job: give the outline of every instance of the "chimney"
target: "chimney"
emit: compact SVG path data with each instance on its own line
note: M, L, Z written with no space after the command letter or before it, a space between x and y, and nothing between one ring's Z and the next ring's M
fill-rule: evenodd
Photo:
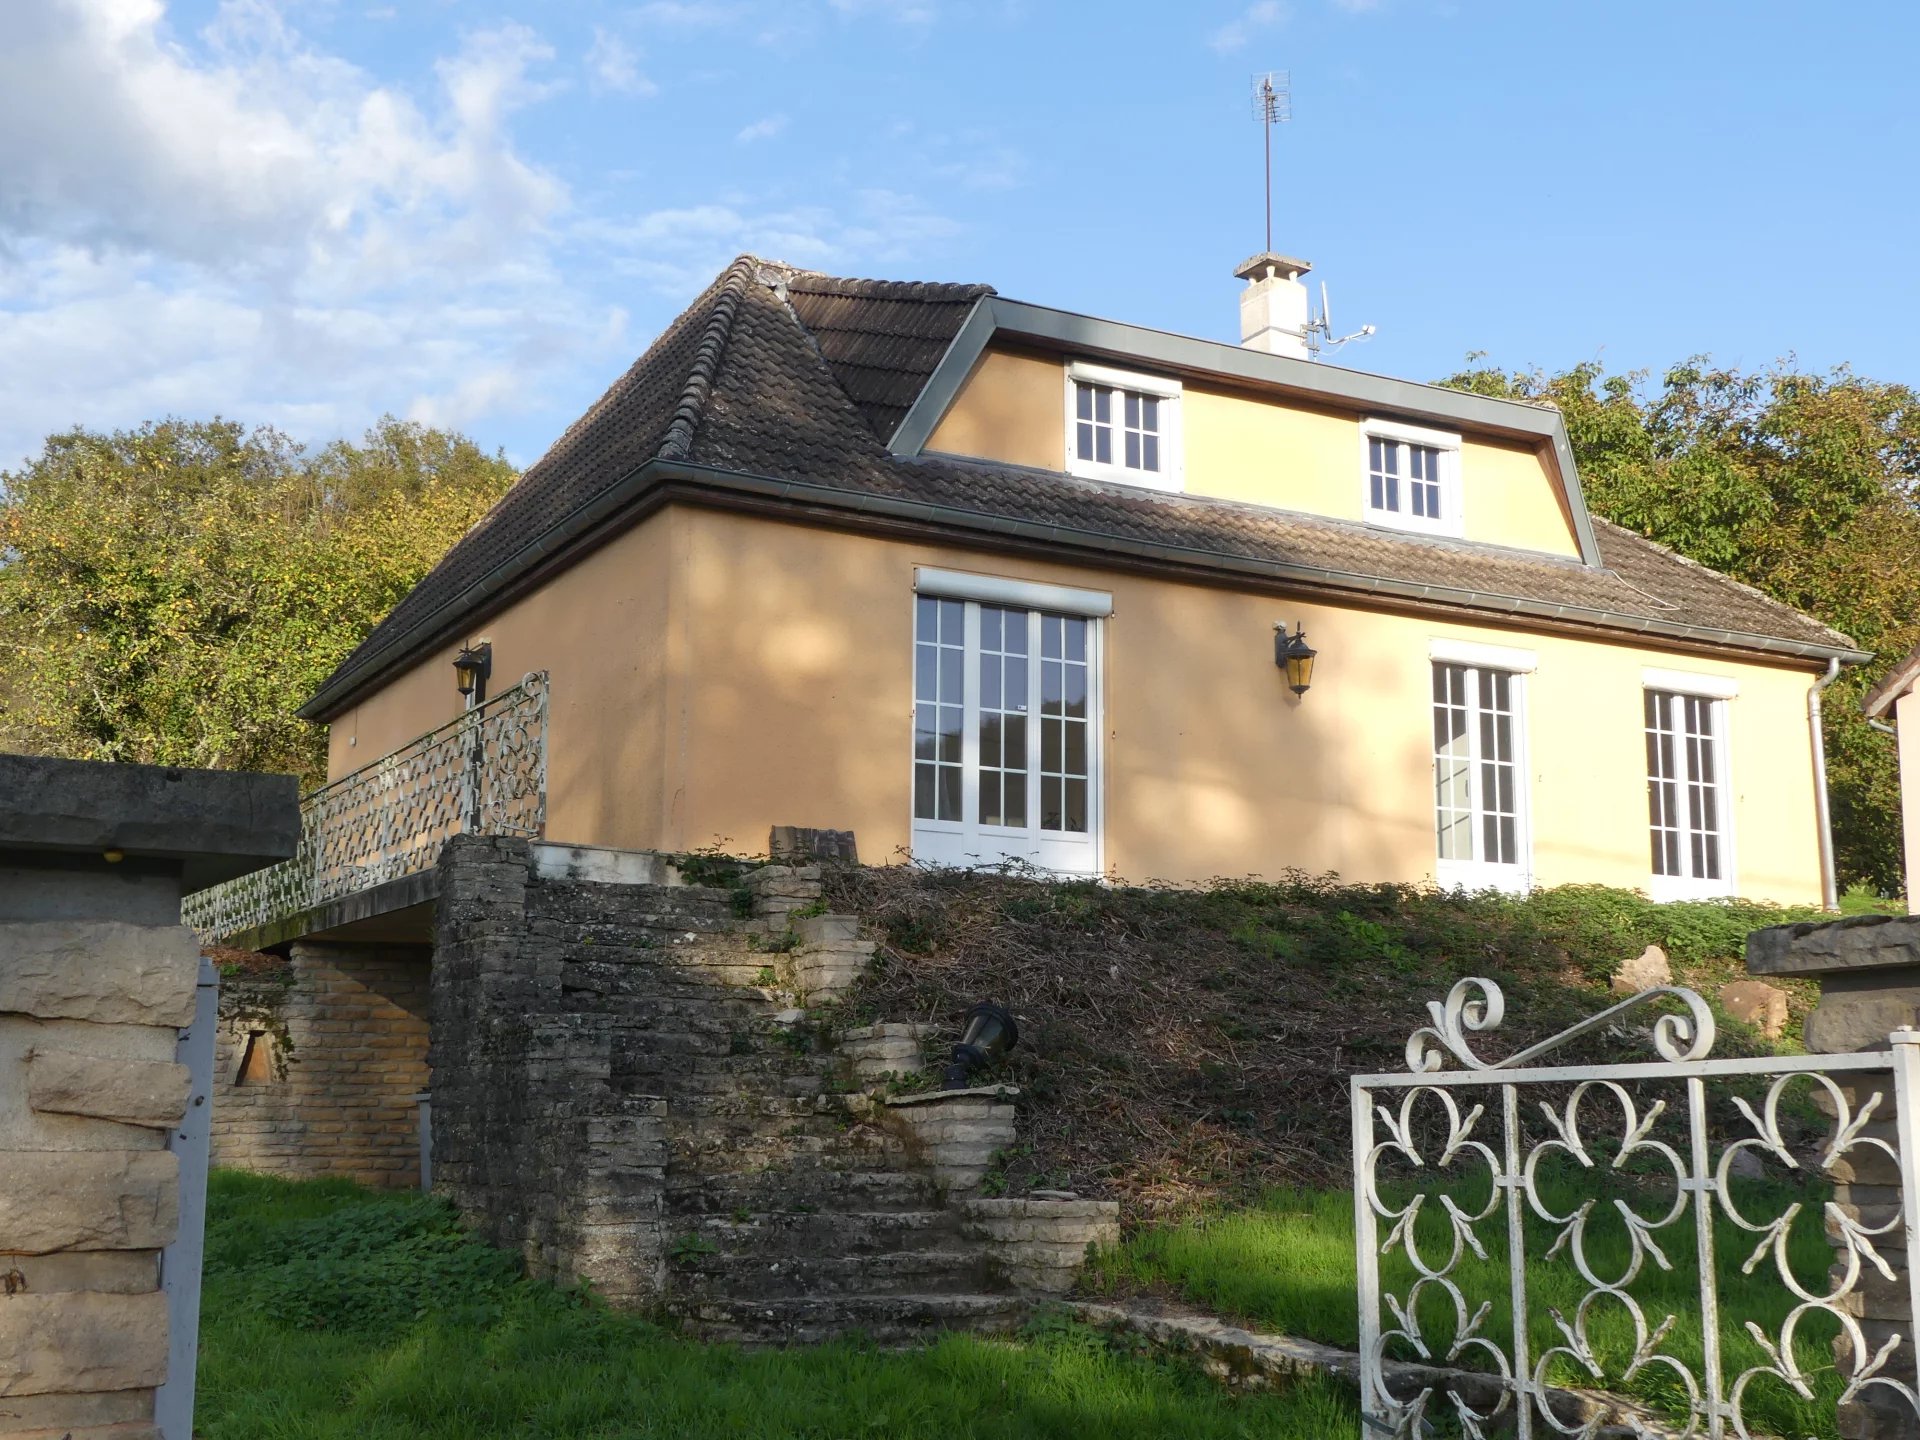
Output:
M1249 259L1236 269L1235 276L1249 281L1240 296L1241 344L1248 348L1305 360L1311 358L1308 342L1309 294L1300 278L1311 269L1308 262L1265 251Z

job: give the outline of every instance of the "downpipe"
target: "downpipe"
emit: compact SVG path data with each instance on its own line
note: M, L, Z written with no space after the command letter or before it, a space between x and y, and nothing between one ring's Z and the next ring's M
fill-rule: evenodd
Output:
M1816 809L1821 867L1822 901L1825 911L1838 910L1837 881L1830 813L1827 770L1825 757L1822 700L1823 693L1840 675L1840 660L1830 657L1825 674L1813 683L1808 693L1808 716L1814 768Z

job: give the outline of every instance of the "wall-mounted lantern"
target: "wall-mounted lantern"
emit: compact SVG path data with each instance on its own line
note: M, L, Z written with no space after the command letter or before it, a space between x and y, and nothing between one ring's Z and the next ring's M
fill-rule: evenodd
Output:
M486 698L486 685L491 669L491 643L483 643L477 646L462 649L453 661L458 691L470 709L484 702Z
M1275 625L1275 664L1284 672L1288 685L1296 696L1303 696L1310 687L1316 651L1305 640L1303 623L1297 624L1295 632L1290 636L1286 633L1284 621Z
M1018 1043L1018 1029L1012 1014L997 1004L983 1001L976 1004L968 1011L966 1028L960 1043L954 1046L944 1077L944 1089L966 1089L973 1071L998 1061Z

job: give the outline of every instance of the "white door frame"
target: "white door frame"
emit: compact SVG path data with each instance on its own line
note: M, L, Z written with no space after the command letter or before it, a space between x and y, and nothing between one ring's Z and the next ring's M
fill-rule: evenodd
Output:
M1106 805L1106 754L1104 742L1105 620L1112 612L1108 593L918 566L910 602L917 644L917 604L920 599L953 600L964 604L961 820L926 820L914 815L915 756L910 745L907 760L907 789L912 858L919 862L953 866L992 865L1015 859L1060 876L1098 876L1104 872L1104 828ZM981 827L978 819L981 607L987 605L1022 611L1028 615L1029 694L1027 720L1027 802L1030 821L1024 832ZM1087 620L1087 808L1088 829L1083 840L1069 833L1040 831L1042 728L1040 707L1041 625L1035 617L1048 615ZM993 842L1002 836L1020 841L1017 848L996 847Z

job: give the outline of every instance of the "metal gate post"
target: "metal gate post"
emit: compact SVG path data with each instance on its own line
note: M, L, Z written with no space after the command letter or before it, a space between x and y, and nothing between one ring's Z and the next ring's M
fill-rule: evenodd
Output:
M155 1421L161 1440L192 1440L204 1239L219 976L208 958L201 956L193 1022L177 1041L175 1061L187 1065L190 1078L188 1105L180 1125L169 1135L167 1148L179 1158L179 1226L174 1241L161 1252L161 1287L167 1298L169 1346L167 1380L156 1389Z
M1904 1026L1890 1036L1895 1091L1899 1173L1903 1208L1904 1255L1909 1301L1908 1355L1915 1372L1916 1385L1920 1385L1920 1264L1916 1264L1916 1251L1920 1249L1920 1185L1915 1174L1920 1171L1920 1031Z
M1376 1388L1385 1386L1376 1360L1380 1342L1378 1256L1369 1182L1370 1158L1374 1143L1373 1096L1355 1077L1351 1089L1351 1119L1353 1142L1354 1204L1359 1322L1359 1360L1361 1436L1370 1434L1369 1416Z

